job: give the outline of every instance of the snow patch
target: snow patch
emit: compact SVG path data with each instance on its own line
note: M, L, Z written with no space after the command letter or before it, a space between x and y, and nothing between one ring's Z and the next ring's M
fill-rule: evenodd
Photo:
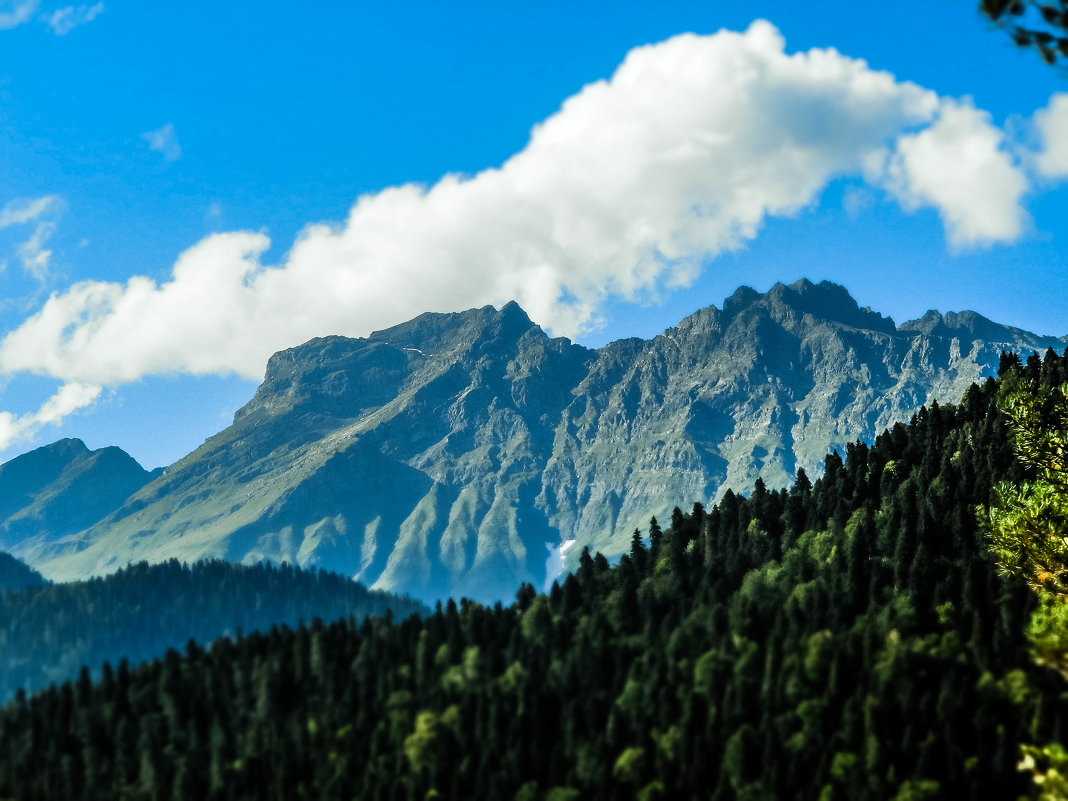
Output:
M563 542L558 546L554 547L550 544L546 542L546 547L549 551L549 555L546 562L546 576L543 591L548 592L551 588L553 583L563 572L565 556L568 550L575 544L576 540L572 539Z

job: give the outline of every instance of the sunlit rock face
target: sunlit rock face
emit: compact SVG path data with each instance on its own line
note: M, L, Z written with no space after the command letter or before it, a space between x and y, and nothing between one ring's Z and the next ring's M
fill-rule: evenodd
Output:
M627 549L632 531L678 506L712 502L728 488L747 492L759 476L770 487L787 486L800 468L817 475L828 450L874 436L933 400L956 402L970 383L995 371L1002 350L1064 349L1068 339L1049 339L993 323L971 312L941 316L936 312L902 325L858 305L841 286L800 281L762 294L743 286L719 308L706 307L652 340L627 339L594 351L546 334L514 303L453 314L427 314L364 339L322 337L271 357L263 384L230 426L87 526L32 548L11 548L53 580L111 571L131 560L222 558L243 561L267 559L329 568L382 588L429 600L451 595L486 601L510 598L523 580L543 587L547 571L569 566L587 545L613 556Z

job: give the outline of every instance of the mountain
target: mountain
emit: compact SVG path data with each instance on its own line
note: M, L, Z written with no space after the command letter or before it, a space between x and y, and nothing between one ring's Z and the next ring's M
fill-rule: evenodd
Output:
M16 550L24 560L34 561L34 556L53 542L87 528L118 507L160 472L147 472L130 456L119 448L111 447L90 451L80 439L64 439L14 458L0 466L0 550Z
M46 581L39 573L9 554L0 552L0 596L6 590L11 590L46 585Z
M956 401L972 382L995 371L1001 351L1063 350L1068 340L1042 337L991 322L972 312L927 316L902 325L856 303L842 286L803 280L761 293L743 286L718 308L704 308L651 340L624 339L594 351L546 334L514 303L451 314L427 314L365 338L323 337L272 356L256 396L235 415L234 423L141 488L111 512L80 532L11 550L51 578L60 580L113 570L130 560L264 559L332 569L379 588L431 599L453 594L488 600L510 597L523 580L542 586L587 545L612 557L628 549L632 531L677 505L717 499L728 486L746 492L760 477L769 487L787 486L799 468L818 472L827 452L876 435L935 400Z

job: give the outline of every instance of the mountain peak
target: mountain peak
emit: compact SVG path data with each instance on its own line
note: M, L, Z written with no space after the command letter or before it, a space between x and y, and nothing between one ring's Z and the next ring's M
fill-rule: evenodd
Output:
M723 307L724 314L729 317L758 301L763 296L753 288L747 285L741 285L727 298L724 300Z
M762 307L776 317L780 317L790 311L828 322L842 324L850 327L893 334L896 330L893 320L866 307L862 309L844 286L825 280L815 283L805 277L788 285L778 281L765 293L759 293L751 287L743 285L724 301L723 312L729 318L750 307Z
M529 318L526 313L521 307L518 302L514 300L510 300L501 307L500 314L503 316L510 316L518 314L529 320Z
M90 452L89 449L81 439L77 438L64 438L41 447L39 450L45 453L67 455L82 455Z
M502 335L510 338L521 336L531 329L540 328L530 318L517 302L513 300L505 304L497 314L496 318L499 322L499 330Z
M95 522L114 509L149 480L151 475L123 450L114 446L92 451L79 439L63 439L21 455L0 466L0 549L15 544L26 548L76 532Z
M974 339L979 339L994 343L1025 343L1029 347L1042 347L1041 341L1047 339L1011 326L999 324L972 310L942 313L934 309L930 309L922 317L902 323L898 330L905 332L949 338L959 338L966 335Z

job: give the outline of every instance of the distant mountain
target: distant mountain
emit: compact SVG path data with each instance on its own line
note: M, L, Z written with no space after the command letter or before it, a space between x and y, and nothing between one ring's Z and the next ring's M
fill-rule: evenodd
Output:
M123 505L84 530L41 544L17 545L11 550L55 580L107 572L131 560L222 558L238 561L274 560L330 568L382 588L430 599L454 593L486 601L511 596L522 580L541 585L587 546L613 556L627 549L633 529L679 505L715 500L727 487L746 492L760 476L771 487L787 486L799 468L818 472L828 450L874 436L934 400L957 401L970 383L995 371L1001 351L1064 350L1068 338L1042 337L991 322L972 312L928 316L902 325L857 304L841 286L802 280L761 293L742 286L722 306L704 308L651 340L625 339L595 351L549 337L514 303L453 314L426 314L366 338L322 337L271 357L263 384L230 426L130 496Z
M76 678L84 665L95 673L106 661L115 666L123 658L133 664L163 656L168 648L184 649L190 639L203 646L221 637L321 620L329 623L350 616L359 623L367 616L381 616L391 609L397 620L430 611L412 599L375 591L337 574L265 565L244 566L215 561L183 566L173 561L156 565L132 564L104 578L43 586L29 586L0 595L0 705L20 689L29 691ZM0 557L0 583L3 579L4 560Z
M65 439L14 458L0 466L0 551L17 549L18 554L31 561L51 543L83 530L120 506L132 494L160 473L147 471L119 447L111 447L91 451L79 439Z
M0 594L7 590L20 589L26 587L43 586L48 582L36 571L13 557L9 554L0 552Z

